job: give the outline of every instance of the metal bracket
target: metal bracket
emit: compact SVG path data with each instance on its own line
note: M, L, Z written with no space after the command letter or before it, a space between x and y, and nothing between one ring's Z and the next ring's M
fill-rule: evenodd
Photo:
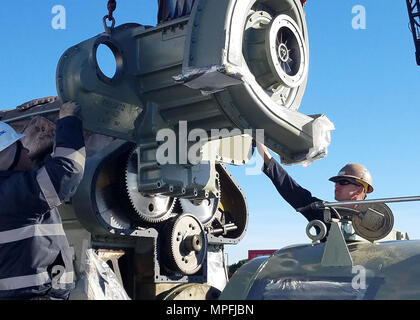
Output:
M333 220L331 223L330 229L326 244L325 243L324 253L321 261L321 265L327 267L331 266L336 267L340 267L353 266L353 261L349 251L345 240L343 235L341 231L341 223Z

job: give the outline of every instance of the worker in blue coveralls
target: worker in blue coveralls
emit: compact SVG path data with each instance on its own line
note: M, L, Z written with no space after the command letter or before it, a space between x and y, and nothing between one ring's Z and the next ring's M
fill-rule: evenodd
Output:
M312 203L323 200L312 196L311 192L300 186L297 182L293 180L278 162L270 154L266 146L256 141L256 146L259 153L264 160L263 171L271 180L279 193L294 209L306 207ZM339 201L364 200L367 194L373 192L372 177L368 170L362 164L349 163L342 168L337 175L330 178L329 180L335 183L335 200ZM308 221L317 220L324 221L323 211L316 209L310 209L301 211ZM331 227L327 224L328 229Z
M74 286L72 253L67 240L57 208L62 202L74 193L83 176L86 155L81 120L76 116L78 107L72 101L62 105L56 125L55 143L53 153L46 157L41 167L36 168L28 155L28 151L20 140L24 135L18 133L6 123L0 121L0 204L0 272L0 299L67 299L71 290Z

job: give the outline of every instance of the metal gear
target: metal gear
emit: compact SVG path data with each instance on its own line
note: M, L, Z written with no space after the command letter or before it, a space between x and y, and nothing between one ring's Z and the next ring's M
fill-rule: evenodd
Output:
M205 260L207 252L207 238L202 225L198 219L194 215L187 213L174 218L167 240L167 245L169 242L170 252L167 260L169 269L173 271L188 275L192 275L198 272L201 268Z
M132 207L135 211L141 220L151 223L157 223L166 220L172 216L171 214L177 198L159 195L149 195L143 194L138 191L138 157L137 150L133 150L128 157L127 165L125 173L125 178L127 194Z
M205 227L210 225L216 216L217 211L219 207L221 194L220 181L217 177L217 185L219 192L219 197L214 198L198 199L179 199L180 204L183 212L186 213L190 213L197 217L200 221Z

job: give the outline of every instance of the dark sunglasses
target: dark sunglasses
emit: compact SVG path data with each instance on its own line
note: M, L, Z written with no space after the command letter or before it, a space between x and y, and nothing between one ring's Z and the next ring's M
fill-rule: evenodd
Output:
M336 181L335 183L341 185L341 186L348 185L352 185L361 186L360 184L352 182L348 180L338 180L340 181Z

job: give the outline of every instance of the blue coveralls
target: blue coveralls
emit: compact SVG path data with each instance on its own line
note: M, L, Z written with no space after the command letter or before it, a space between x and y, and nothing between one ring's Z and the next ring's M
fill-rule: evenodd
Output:
M57 208L62 202L74 193L83 175L86 155L81 121L77 117L69 116L57 120L54 153L46 158L42 167L31 171L12 171L0 172L0 299L28 299L40 297L63 299L67 299L71 289L74 288L73 255L68 243Z

